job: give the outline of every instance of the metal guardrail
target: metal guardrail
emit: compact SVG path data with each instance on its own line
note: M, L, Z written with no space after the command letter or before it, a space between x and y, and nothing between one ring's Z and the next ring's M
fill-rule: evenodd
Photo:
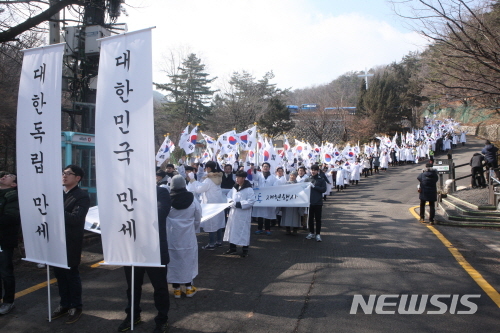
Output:
M488 191L488 203L491 205L497 206L497 203L495 197L496 191L495 193L495 188L496 186L500 186L500 180L494 176L498 175L495 171L499 172L499 168L490 168L489 170Z

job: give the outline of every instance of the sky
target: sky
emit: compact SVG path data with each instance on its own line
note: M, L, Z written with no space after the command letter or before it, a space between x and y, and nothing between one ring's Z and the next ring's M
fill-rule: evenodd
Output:
M417 33L405 28L405 22L395 15L387 1L383 0L126 0L128 16L119 17L118 22L127 23L129 32L154 26L153 32L153 80L158 83L168 83L168 78L162 70L166 63L165 59L170 53L179 54L194 53L200 58L211 78L217 76L214 87L221 88L228 82L232 72L247 71L259 80L266 72L273 71L275 77L271 82L277 84L278 88L304 88L324 84L349 71L360 71L400 60L411 51L422 50L426 43Z

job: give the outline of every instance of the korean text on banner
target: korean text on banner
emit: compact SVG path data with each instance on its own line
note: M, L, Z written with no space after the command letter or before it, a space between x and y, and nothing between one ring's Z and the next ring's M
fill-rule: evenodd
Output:
M291 184L276 186L254 189L256 200L253 207L310 207L310 189L311 183L298 183L296 184Z
M155 154L153 132L152 55L151 28L102 39L99 67L96 108L96 170L99 206L99 219L107 223L100 224L105 264L144 266L160 266L160 257L155 176Z
M68 268L67 263L63 200L61 154L61 98L62 60L64 49L64 43L50 46L25 50L19 88L17 122L17 172L20 176L18 185L20 210L26 255L26 260L58 267Z

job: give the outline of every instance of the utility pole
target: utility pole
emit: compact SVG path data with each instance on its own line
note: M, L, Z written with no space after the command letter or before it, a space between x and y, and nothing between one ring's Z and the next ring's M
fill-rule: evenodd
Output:
M60 18L60 14L58 11L56 14L52 16L49 20L49 44L56 44L60 43L60 23L59 25ZM59 0L50 0L50 6L55 5L58 1Z

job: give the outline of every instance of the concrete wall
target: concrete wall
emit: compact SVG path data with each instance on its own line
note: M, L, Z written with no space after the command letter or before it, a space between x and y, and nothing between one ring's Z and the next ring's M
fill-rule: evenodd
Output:
M479 123L479 124L472 126L461 126L461 129L467 131L469 135L473 135L492 141L500 141L500 124L482 125L484 124Z

